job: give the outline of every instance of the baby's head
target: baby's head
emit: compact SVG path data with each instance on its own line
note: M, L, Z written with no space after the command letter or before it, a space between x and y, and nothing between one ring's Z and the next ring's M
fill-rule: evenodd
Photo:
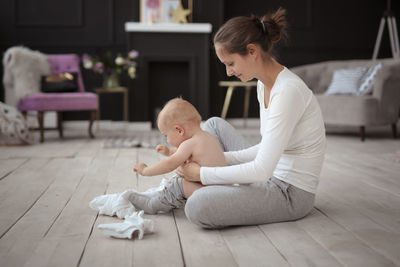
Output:
M201 117L197 110L192 104L187 101L180 98L175 98L168 101L160 112L157 119L157 124L160 131L170 139L171 136L171 142L168 140L171 145L178 146L183 141L188 138L187 134L192 129L197 129L200 127ZM177 138L172 138L174 136Z
M157 123L159 128L162 127L171 127L176 124L183 125L183 126L188 125L200 125L201 120L201 116L193 105L187 101L181 98L175 98L168 101L160 112L158 116Z

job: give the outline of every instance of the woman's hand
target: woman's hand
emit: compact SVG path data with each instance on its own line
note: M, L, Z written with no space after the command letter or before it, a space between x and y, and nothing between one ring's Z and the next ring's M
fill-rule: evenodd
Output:
M179 167L176 172L177 172L177 174L183 178L188 181L195 182L201 182L200 177L200 165L196 163L192 162L189 162Z
M170 152L168 147L164 145L160 144L158 146L157 144L156 151L159 153L165 156L169 156Z

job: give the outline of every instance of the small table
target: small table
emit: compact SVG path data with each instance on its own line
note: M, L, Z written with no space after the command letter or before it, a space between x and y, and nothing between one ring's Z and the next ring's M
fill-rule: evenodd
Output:
M244 108L243 117L246 119L248 118L248 114L249 104L251 89L253 87L257 87L257 81L242 82L240 81L220 81L218 86L224 87L228 87L226 94L221 116L224 119L226 119L227 112L229 107L233 91L238 87L244 87L245 89ZM245 126L246 124L246 120L245 121Z
M123 95L123 100L124 104L123 111L123 119L126 121L128 121L128 88L124 87L115 87L113 88L96 88L94 89L95 93L99 95L98 101L100 101L100 94L107 93L122 93ZM100 118L100 104L99 102L98 117L98 121Z

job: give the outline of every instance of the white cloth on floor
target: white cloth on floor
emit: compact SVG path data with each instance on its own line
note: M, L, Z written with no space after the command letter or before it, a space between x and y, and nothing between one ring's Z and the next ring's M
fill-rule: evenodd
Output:
M89 203L91 209L99 211L99 214L102 215L116 216L119 218L123 219L133 214L136 210L132 203L126 199L121 195L134 191L132 190L127 190L122 193L102 195L95 198Z
M152 220L146 219L143 218L143 211L136 212L134 205L128 200L130 194L137 191L129 189L121 193L102 195L94 198L89 204L90 208L99 212L100 215L116 216L121 219L125 219L126 220L122 223L102 224L97 227L103 230L106 235L112 236L118 238L127 238L131 239L135 231L138 231L139 239L142 239L144 233L154 232L154 225ZM163 179L158 187L149 189L144 192L140 194L153 194L159 191L163 190L168 181L167 179Z
M143 216L144 211L138 211L140 212L135 212L131 215L126 217L123 223L100 224L98 227L99 229L103 230L103 233L110 236L118 238L125 238L132 239L135 232L138 231L138 239L142 239L145 233L154 233L154 224L152 220L148 219L144 219Z
M128 189L121 193L111 194L102 195L95 198L89 203L90 208L94 210L99 211L99 214L102 215L116 216L119 218L123 219L133 214L136 210L132 203L128 200L129 194L133 192L138 192L132 189ZM160 184L158 188L150 188L141 194L152 194L156 192L161 191L165 186L168 181L167 179L163 179Z

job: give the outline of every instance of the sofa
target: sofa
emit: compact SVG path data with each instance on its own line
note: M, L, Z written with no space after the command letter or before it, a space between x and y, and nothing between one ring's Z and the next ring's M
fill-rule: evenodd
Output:
M393 136L395 139L397 135L397 130L396 125L399 117L400 105L400 59L379 59L375 61L369 60L351 60L329 61L299 66L290 69L302 78L309 87L315 94L321 108L325 124L337 126L352 126L359 127L360 131L361 140L365 141L365 134L367 126L386 125L391 125ZM376 74L373 84L372 94L364 95L337 94L329 95L324 94L331 83L334 72L340 69L351 69L364 66L369 67L377 64L378 62L382 62L382 67Z

